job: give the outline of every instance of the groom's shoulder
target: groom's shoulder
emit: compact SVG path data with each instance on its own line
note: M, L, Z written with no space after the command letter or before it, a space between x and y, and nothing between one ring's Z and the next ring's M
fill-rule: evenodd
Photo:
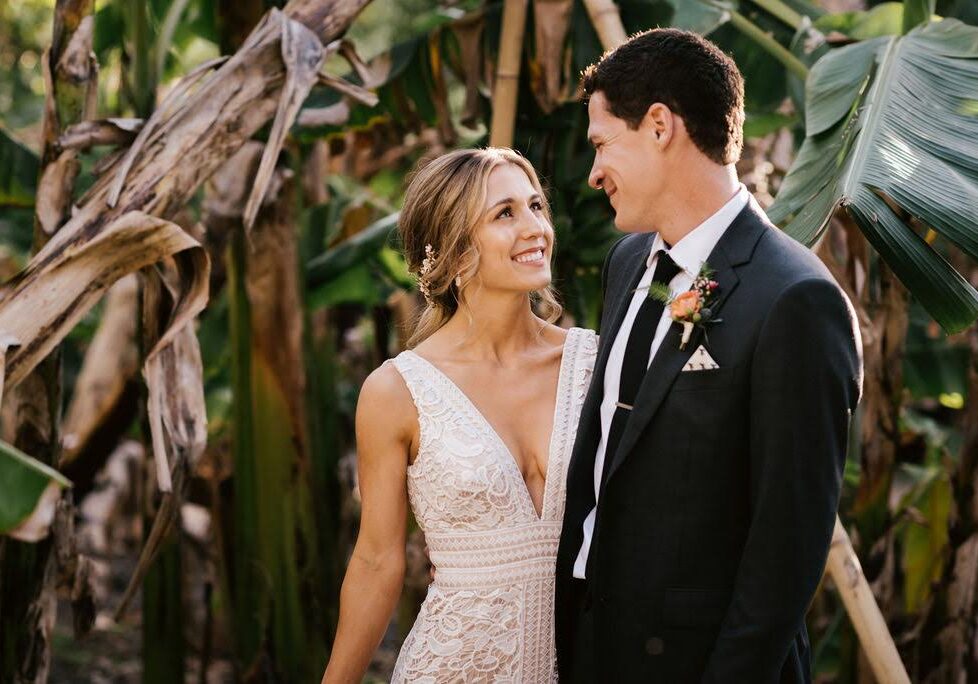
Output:
M652 242L655 238L655 233L631 233L617 239L608 251L608 255L605 259L605 268L614 271L625 265L647 257L652 246Z
M795 240L764 218L764 228L761 236L757 243L751 262L753 276L773 289L778 291L797 283L810 280L825 281L838 285L830 271L814 252Z
M752 315L747 317L760 329L770 326L772 330L805 329L797 317L802 316L808 323L816 320L823 331L852 329L852 339L859 339L859 330L853 306L849 298L826 266L815 253L772 224L765 218L763 230L757 242L747 272L741 272L741 296Z
M608 261L616 263L627 260L633 259L640 255L647 256L654 238L654 234L648 233L630 233L619 238L612 246L608 253Z
M654 236L648 233L632 233L619 238L608 251L602 271L602 282L606 291L620 279L626 279L629 271L628 266L634 264L638 260L646 258L649 252Z

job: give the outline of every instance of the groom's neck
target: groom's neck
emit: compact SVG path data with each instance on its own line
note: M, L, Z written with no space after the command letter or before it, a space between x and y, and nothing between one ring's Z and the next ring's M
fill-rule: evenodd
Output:
M663 194L654 228L668 244L675 245L720 209L736 194L740 186L734 165L721 166L712 162L706 161L689 165L671 175L671 181Z

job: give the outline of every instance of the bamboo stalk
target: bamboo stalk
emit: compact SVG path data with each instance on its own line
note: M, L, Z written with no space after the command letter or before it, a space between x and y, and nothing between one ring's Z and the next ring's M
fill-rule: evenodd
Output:
M510 147L513 143L522 48L524 37L528 0L505 0L503 13L499 55L493 95L493 110L490 132L490 145L494 147Z
M597 33L602 46L606 50L610 50L624 43L627 39L627 35L623 26L617 5L611 0L584 0L584 4L587 10L590 19Z
M886 624L864 575L859 561L853 549L846 531L837 516L827 565L828 571L836 586L875 676L878 681L887 684L909 684L910 681Z

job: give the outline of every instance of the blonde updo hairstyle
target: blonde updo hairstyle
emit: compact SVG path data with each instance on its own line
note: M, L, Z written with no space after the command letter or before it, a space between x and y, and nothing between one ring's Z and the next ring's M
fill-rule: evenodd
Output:
M539 180L531 163L509 148L458 149L420 164L411 177L399 219L398 227L409 270L425 282L428 292L425 306L407 346L413 347L442 327L464 305L459 293L479 270L479 252L473 236L485 207L489 174L495 167L511 163L522 169L535 189L541 196L547 221L552 223L549 207ZM562 309L552 288L548 286L530 294L538 314L549 322L554 322L561 316ZM434 259L426 273L420 274L425 261L427 244L434 251ZM456 286L456 278L460 278L462 287Z

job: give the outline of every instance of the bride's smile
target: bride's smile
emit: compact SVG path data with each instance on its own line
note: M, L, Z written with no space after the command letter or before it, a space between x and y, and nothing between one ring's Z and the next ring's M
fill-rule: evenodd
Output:
M554 234L543 200L523 170L514 164L504 164L492 169L487 180L485 209L473 236L479 252L479 266L473 280L486 290L500 290L522 294L544 288L551 283L550 260Z

